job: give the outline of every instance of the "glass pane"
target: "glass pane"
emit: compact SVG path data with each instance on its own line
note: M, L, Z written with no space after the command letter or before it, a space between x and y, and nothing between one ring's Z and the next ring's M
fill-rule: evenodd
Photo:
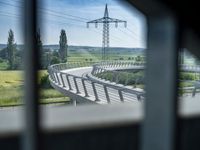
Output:
M133 102L145 99L144 98L144 76L145 60L146 38L146 19L139 11L127 4L112 0L108 1L84 1L59 1L45 0L43 4L39 7L40 25L40 29L38 30L41 48L41 69L43 69L40 73L41 96L42 102L46 103L77 104L93 103L102 104L115 104L125 102Z
M23 99L24 95L24 73L23 58L24 50L23 27L23 17L22 13L23 7L24 9L22 0L16 0L18 1L10 0L4 1L0 0L0 21L1 19L0 26L0 121L0 130L1 140L2 146L0 143L2 149L6 149L13 145L12 141L4 142L6 138L19 132L22 127L23 120L22 118L21 109L24 103ZM14 147L17 148L19 147Z
M200 84L200 62L199 58L196 57L190 53L188 49L184 48L186 49L182 49L182 51L180 55L180 64L181 62L180 71L180 82L179 87L180 85L179 93L181 101L182 100L192 100L194 101L199 100Z
M1 32L0 41L0 107L12 107L20 105L22 105L22 100L23 94L22 90L23 84L23 62L22 64L23 56L23 38L22 25L23 21L21 12L23 7L21 1L0 1L0 21L1 19L0 28L0 34Z

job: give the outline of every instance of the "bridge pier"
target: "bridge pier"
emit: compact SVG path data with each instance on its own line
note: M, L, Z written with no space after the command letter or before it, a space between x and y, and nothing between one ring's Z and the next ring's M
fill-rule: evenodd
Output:
M196 94L196 90L199 89L200 89L200 81L197 81L194 85L193 94L192 92L192 96L193 98Z
M77 106L77 102L76 98L70 98L71 103L73 106Z
M196 93L196 86L193 90L192 95L192 97L195 97Z

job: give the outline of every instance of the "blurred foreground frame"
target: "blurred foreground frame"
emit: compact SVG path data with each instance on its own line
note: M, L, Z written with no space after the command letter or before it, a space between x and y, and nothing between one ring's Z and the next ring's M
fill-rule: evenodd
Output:
M143 114L142 108L138 106L134 107L125 105L115 106L105 106L99 109L100 106L84 106L84 108L70 108L63 111L55 112L50 112L62 118L60 122L51 126L52 122L48 120L48 111L43 114L42 126L43 138L36 138L41 134L41 130L38 129L40 112L37 106L37 99L36 82L27 83L27 87L33 90L32 94L36 94L33 98L29 99L30 103L25 106L30 108L28 115L30 122L26 121L26 128L31 130L25 130L25 138L22 138L22 126L12 120L12 116L4 114L3 117L8 117L7 122L13 125L15 128L2 129L0 125L0 141L1 149L19 149L33 150L40 149L42 144L43 149L53 150L56 149L62 150L66 149L75 150L111 150L109 149L118 150L171 150L175 149L186 150L199 150L200 146L199 140L200 138L200 109L192 101L187 103L188 104L178 109L177 110L178 60L179 49L183 47L188 49L200 59L199 42L200 28L200 23L197 17L199 13L197 1L193 0L178 1L168 0L130 0L128 1L147 16L148 30L147 71L146 69L147 81L147 89L145 109L145 114ZM24 31L30 34L36 32L36 23L34 19L36 19L36 0L28 0L25 6L25 14L30 22L25 21L26 25L31 25L30 32ZM25 69L29 78L37 78L36 74L31 72L36 72L37 64L32 64L27 58L25 63L33 66ZM32 44L29 54L36 56L33 52L34 46ZM89 116L85 116L85 121L75 122L80 118L89 114ZM124 118L116 117L119 110ZM33 144L32 146L26 146L27 142ZM32 108L30 104L32 104L36 107ZM32 39L31 43L34 44L34 39ZM75 121L71 118L76 117ZM107 119L103 118L107 115Z

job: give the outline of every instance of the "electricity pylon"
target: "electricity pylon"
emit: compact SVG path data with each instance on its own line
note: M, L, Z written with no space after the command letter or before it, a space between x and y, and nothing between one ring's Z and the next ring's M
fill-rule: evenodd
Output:
M110 18L109 16L107 4L106 4L105 8L104 17L99 19L94 20L87 22L87 26L89 29L89 24L90 24L94 23L96 28L98 27L98 23L102 23L103 25L103 32L102 47L102 60L105 60L109 58L108 54L109 44L109 24L111 23L115 23L115 27L118 27L118 23L124 23L125 28L127 26L127 22L125 21L113 18Z

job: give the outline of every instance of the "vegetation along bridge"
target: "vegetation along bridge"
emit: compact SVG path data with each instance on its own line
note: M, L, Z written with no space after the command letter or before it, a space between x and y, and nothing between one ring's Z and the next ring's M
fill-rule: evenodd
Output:
M50 82L53 87L57 90L65 95L70 97L74 102L83 103L89 103L106 104L111 103L111 104L123 102L127 103L128 102L134 102L136 103L145 99L145 91L140 88L135 88L132 86L128 86L125 84L119 84L120 78L120 73L125 71L130 72L134 72L141 71L145 69L145 64L126 61L114 61L112 62L102 62L92 65L88 63L82 64L84 63L73 63L59 64L53 65L48 67L49 77ZM195 66L181 65L180 67L183 72L200 73L200 66ZM200 88L200 81L194 82L194 87L188 89L193 90L193 95L195 97L196 89ZM109 79L107 78L109 75Z

